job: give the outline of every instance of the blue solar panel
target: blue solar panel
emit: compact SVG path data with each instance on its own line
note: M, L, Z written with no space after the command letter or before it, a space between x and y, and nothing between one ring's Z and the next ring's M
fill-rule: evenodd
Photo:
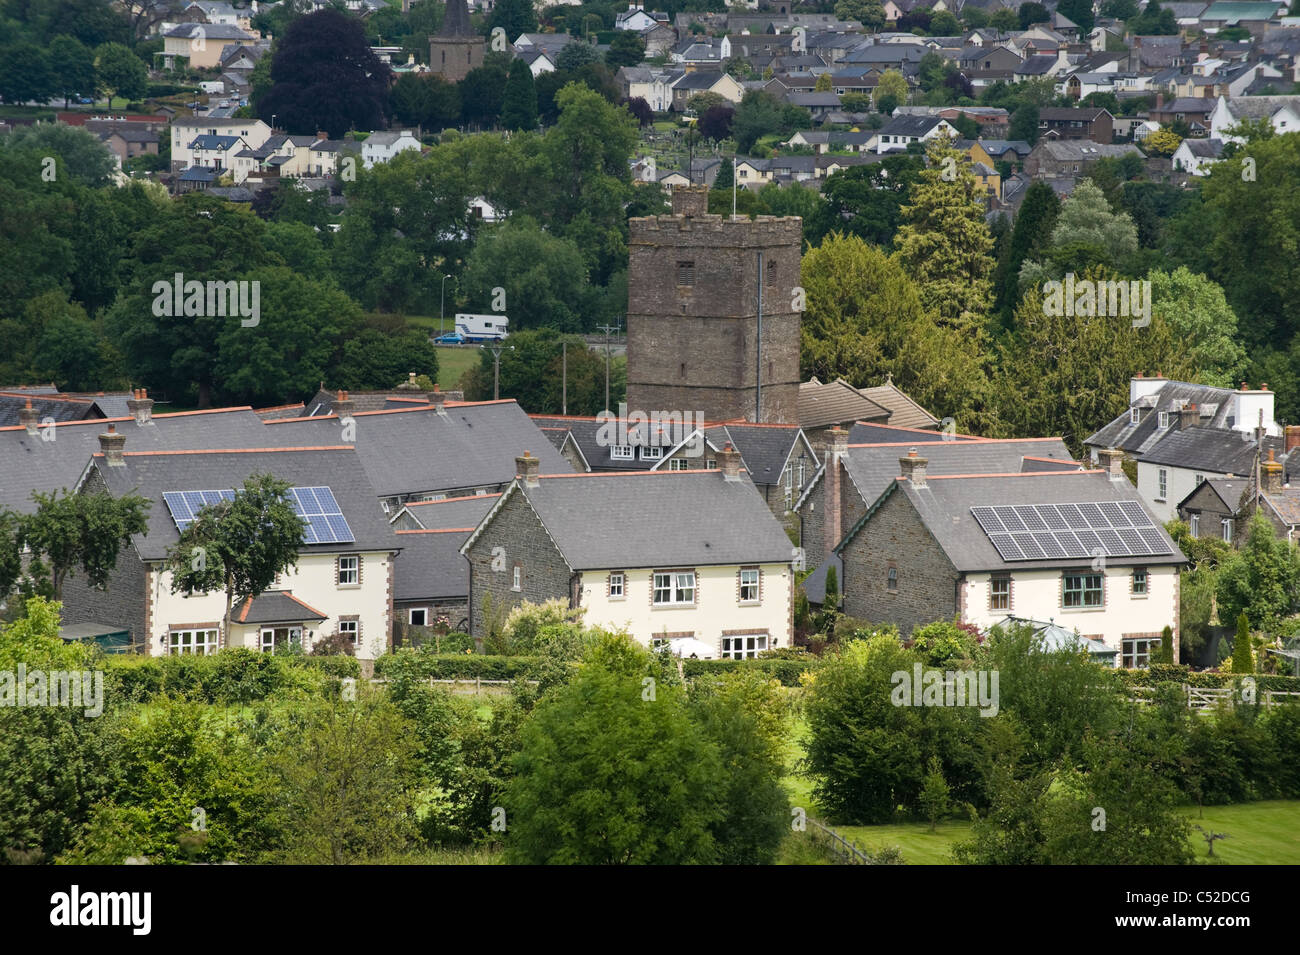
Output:
M1170 549L1150 517L1139 503L1131 501L972 507L971 512L1004 560L1060 559L1093 556L1121 557L1171 553Z
M304 521L304 544L351 543L355 539L330 487L313 487L291 488L289 493L296 511Z
M222 500L232 500L234 496L233 490L220 490L169 492L164 492L164 501L179 531L184 532L194 521L203 507L217 503Z

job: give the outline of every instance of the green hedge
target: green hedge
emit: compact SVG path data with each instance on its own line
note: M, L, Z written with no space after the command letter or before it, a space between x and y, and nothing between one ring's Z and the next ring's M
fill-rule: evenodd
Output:
M126 701L143 702L164 694L210 703L238 703L264 699L274 692L289 689L319 691L330 678L357 677L360 673L359 661L350 657L275 656L248 649L227 649L210 656L183 655L158 657L126 656L107 656L102 663L111 693Z
M801 674L815 667L815 662L810 660L773 659L721 660L686 659L682 661L684 676L689 679L708 674L719 675L742 668L757 669L780 682L784 686L798 686Z
M516 656L443 653L439 654L423 648L403 648L376 659L375 674L377 678L394 678L403 672L420 678L452 679L513 680L517 678L536 679L543 659L535 656Z
M1232 687L1239 683L1244 675L1206 672L1192 672L1188 666L1181 664L1152 664L1149 668L1118 671L1121 679L1129 686L1140 687L1152 687L1165 683L1188 684L1194 688L1205 689ZM1254 674L1258 690L1300 691L1300 677Z

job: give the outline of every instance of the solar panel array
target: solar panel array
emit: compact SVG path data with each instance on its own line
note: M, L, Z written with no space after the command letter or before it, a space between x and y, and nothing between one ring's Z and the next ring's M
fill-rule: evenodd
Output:
M330 488L319 486L315 487L295 487L289 489L290 498L299 516L303 518L307 525L304 529L304 544L349 543L355 539Z
M971 512L1005 561L1084 558L1100 556L1111 557L1147 556L1173 553L1146 511L1135 501L1077 503L972 507Z
M293 487L288 490L289 499L295 511L304 522L304 544L352 543L355 538L330 488L322 487ZM221 500L233 500L235 491L228 489L204 491L176 491L164 492L164 500L179 531L183 532L193 523L202 507L216 503Z
M234 490L220 490L165 492L163 498L180 532L184 532L194 521L200 509L205 506L215 504L222 500L234 500Z

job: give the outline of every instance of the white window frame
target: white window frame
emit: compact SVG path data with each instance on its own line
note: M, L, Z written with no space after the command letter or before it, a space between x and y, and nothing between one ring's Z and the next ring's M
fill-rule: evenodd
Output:
M259 632L259 651L274 655L275 649L275 635L278 630L287 630L287 640L291 645L296 640L300 647L302 642L302 627L262 627Z
M1158 650L1162 642L1161 638L1157 637L1151 638L1143 637L1141 638L1122 638L1121 645L1121 664L1124 669L1147 668L1150 664L1152 654Z
M662 458L663 454L663 448L656 445L643 445L641 448L641 454L640 456L642 460L658 460Z
M768 634L746 634L733 636L723 636L721 642L721 659L738 659L755 658L758 653L768 649Z
M760 569L756 567L739 569L739 603L744 604L759 604L761 600L760 582L761 578ZM747 589L751 592L751 596L746 596Z
M614 600L623 600L626 596L626 580L624 572L611 572L609 576L609 599Z
M668 471L683 471L690 470L690 463L687 459L679 458L673 458L668 461Z
M611 459L622 460L630 460L634 459L634 451L632 445L612 445L610 448L610 455Z
M168 655L211 655L217 651L218 637L218 631L214 629L206 630L170 630L168 636Z
M521 591L522 579L522 566L517 564L512 567L512 581L511 590L517 592Z
M360 555L339 555L338 560L338 587L359 587L360 567ZM346 562L352 562L350 567L346 566ZM345 579L350 575L350 579Z
M1233 537L1233 521L1229 518L1221 519L1221 533L1223 541L1227 543L1232 543Z
M408 617L408 624L412 626L428 626L428 608L409 608ZM415 618L417 614L421 615L421 620L417 623Z
M689 571L670 571L654 572L652 578L652 606L659 608L672 607L692 607L696 601L696 575L693 569ZM663 593L668 594L668 599L660 599ZM689 593L689 599L685 596Z
M338 623L338 631L340 635L346 638L355 646L359 643L359 620L340 620Z
M1132 408L1130 411L1130 424L1135 425L1140 423L1141 413L1139 408Z
M710 459L706 461L706 470L714 470L718 469L718 464L716 459Z
M1205 479L1203 473L1194 473L1194 488L1199 487L1200 483L1203 483Z
M1168 471L1164 468L1157 468L1157 500L1164 501L1167 499L1168 485Z
M1199 513L1194 513L1189 515L1189 524L1190 532L1193 537L1199 537L1199 527L1200 517Z
M897 566L891 566L887 568L886 587L888 593L898 593L898 584L899 576Z
M1011 579L1009 575L993 575L990 579L990 609L1010 611L1011 607Z
M1104 586L1105 582L1104 574L1084 573L1066 573L1064 577L1062 587L1062 608L1068 610L1092 610L1105 608ZM1093 593L1097 594L1095 602L1089 603L1087 598ZM1071 580L1078 580L1078 586L1071 587ZM1077 598L1075 603L1070 602L1072 594ZM1097 581L1095 586L1090 585L1090 581Z
M1170 413L1166 411L1158 412L1158 426L1160 430L1167 429L1170 425Z
M1134 568L1132 575L1132 596L1144 598L1149 595L1149 575L1146 568Z

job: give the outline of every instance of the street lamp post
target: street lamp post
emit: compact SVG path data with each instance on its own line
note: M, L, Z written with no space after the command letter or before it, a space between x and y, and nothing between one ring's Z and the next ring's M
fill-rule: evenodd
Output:
M618 331L621 327L621 323L617 322L613 325L607 325L595 326L599 329L605 332L606 357L605 368L605 411L610 411L609 386L610 362L610 345L609 336L612 331Z
M444 274L442 278L440 297L440 338L444 333L445 303L445 283L447 279L452 277L448 274Z

